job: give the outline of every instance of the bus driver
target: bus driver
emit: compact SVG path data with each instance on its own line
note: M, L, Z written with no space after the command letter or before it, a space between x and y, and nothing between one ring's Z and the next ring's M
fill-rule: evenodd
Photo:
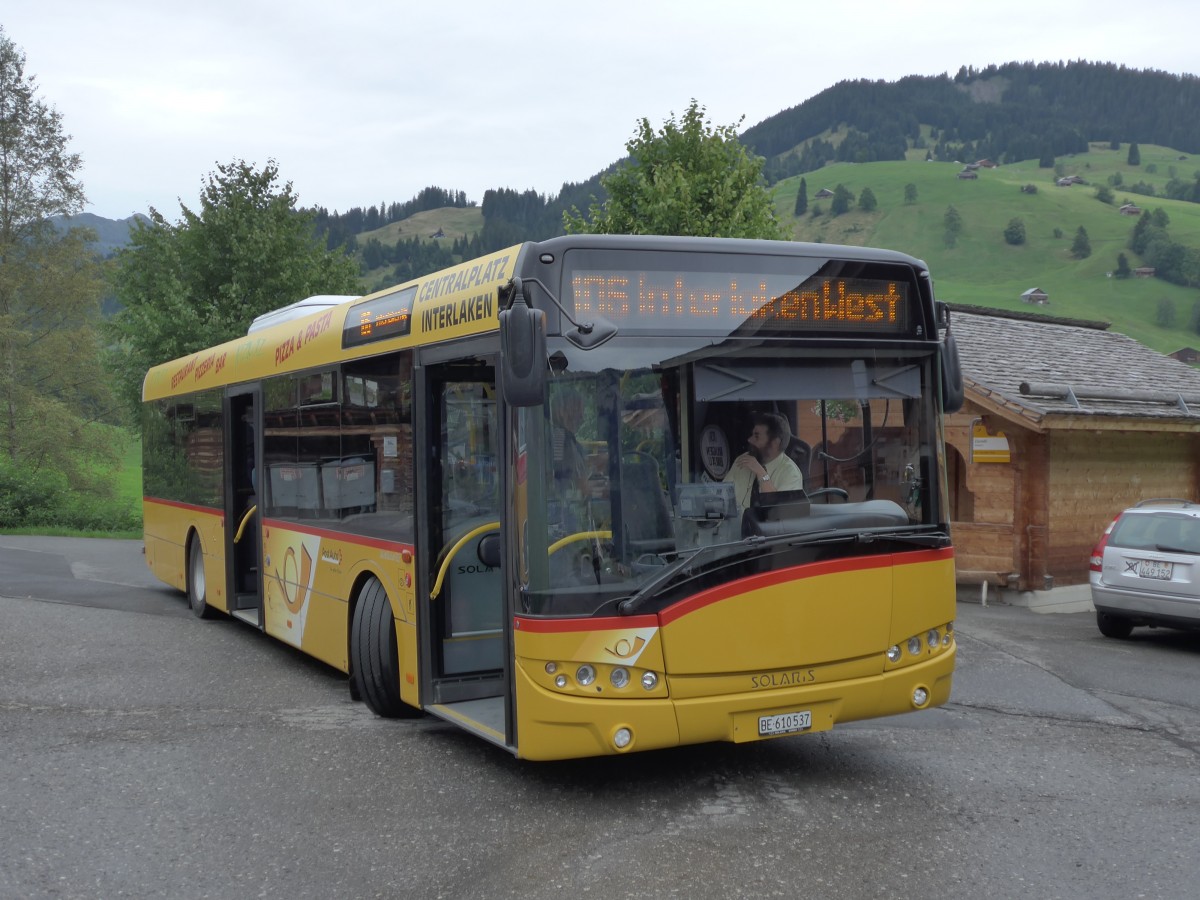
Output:
M758 412L752 415L752 429L747 441L749 450L736 458L723 481L734 483L738 510L743 511L753 504L755 491L766 493L804 489L803 477L797 465L785 452L791 440L789 425L784 417L773 413Z

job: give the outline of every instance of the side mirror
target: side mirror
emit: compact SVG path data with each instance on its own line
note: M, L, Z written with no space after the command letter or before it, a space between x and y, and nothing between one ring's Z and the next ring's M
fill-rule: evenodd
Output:
M544 312L528 307L519 279L514 279L513 302L499 313L499 322L501 349L501 387L506 403L516 407L527 407L543 405L546 388L546 321Z
M962 408L965 400L965 391L959 355L955 338L948 328L940 347L940 362L943 411L946 415L957 412Z

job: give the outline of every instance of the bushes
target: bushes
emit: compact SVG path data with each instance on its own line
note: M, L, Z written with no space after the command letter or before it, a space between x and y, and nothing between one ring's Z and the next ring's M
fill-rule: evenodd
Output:
M127 532L141 530L140 512L131 501L118 501L97 491L74 490L63 474L16 463L3 458L0 462L0 529L47 529L93 532Z

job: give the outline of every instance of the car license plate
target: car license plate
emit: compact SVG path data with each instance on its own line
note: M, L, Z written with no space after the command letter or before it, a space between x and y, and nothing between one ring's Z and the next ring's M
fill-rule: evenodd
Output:
M1138 576L1142 578L1161 580L1171 580L1173 575L1173 563L1169 562L1161 562L1149 560L1143 560L1139 562Z
M806 710L776 715L765 716L759 717L759 736L765 736L779 735L809 730L812 725L811 711Z

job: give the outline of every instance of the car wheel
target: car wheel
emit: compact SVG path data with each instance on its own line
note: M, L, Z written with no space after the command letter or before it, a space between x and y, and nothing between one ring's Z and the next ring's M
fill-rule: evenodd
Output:
M1133 626L1129 620L1124 618L1097 611L1096 615L1098 628L1103 635L1110 638L1124 639L1130 636Z
M375 714L386 718L406 718L420 715L420 711L404 702L400 695L399 664L395 622L385 589L377 579L371 578L363 586L358 596L351 625L350 654L351 669L350 680L352 698L357 692Z

